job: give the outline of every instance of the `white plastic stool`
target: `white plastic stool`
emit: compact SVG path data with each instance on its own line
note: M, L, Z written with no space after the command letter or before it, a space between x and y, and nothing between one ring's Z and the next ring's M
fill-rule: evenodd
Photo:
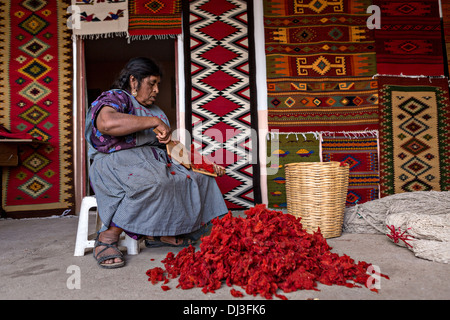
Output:
M97 202L95 196L85 196L82 201L80 210L78 227L77 232L75 249L74 256L84 256L86 248L94 248L95 240L89 240L88 230L89 222L89 212L91 208L97 207ZM128 255L134 255L138 254L140 250L139 241L133 239L123 232L121 235L119 242L119 246L126 247ZM96 230L98 231L101 226L101 222L98 216L98 211L96 211Z

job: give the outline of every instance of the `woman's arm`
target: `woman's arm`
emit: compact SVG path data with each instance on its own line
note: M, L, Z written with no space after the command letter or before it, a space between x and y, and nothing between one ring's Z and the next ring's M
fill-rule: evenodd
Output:
M103 134L114 136L123 136L150 128L156 128L162 133L158 135L159 142L166 143L171 140L170 139L171 132L169 127L160 119L157 117L145 117L121 113L112 107L104 106L97 115L96 124L97 129Z

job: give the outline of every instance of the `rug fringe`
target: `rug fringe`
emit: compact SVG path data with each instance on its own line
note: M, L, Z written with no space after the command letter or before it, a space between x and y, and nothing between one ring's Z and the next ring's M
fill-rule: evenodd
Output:
M378 138L379 134L378 130L367 130L363 131L321 131L299 132L267 132L267 140L275 139L279 135L283 134L288 136L293 133L298 141L298 135L303 136L304 140L307 140L306 135L308 134L312 134L316 140L324 141L322 139L323 136L334 136L337 134L342 134L346 137L351 138L370 137L374 137Z
M73 33L72 38L74 41L78 39L87 40L96 40L105 38L122 37L127 37L128 39L129 35L128 32L124 31L122 32L113 32L98 34L74 34Z
M149 40L155 38L153 39L160 40L166 40L178 38L176 37L179 35L175 34L168 34L164 35L136 35L128 36L128 43L132 42L130 41L143 40Z
M399 77L417 79L425 78L434 79L439 79L446 78L446 76L435 76L417 75L403 75L403 73L399 74L401 75L382 74L376 74L372 76L372 80L373 79L377 77Z

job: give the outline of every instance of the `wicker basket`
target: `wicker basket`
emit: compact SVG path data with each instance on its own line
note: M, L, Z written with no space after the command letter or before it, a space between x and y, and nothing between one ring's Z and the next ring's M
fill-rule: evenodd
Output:
M303 226L309 233L314 233L319 227L322 234L325 238L331 238L340 236L342 232L345 205L348 188L349 166L341 166L340 162L330 161L332 162L313 162L291 163L285 165L287 206L288 213L302 218L301 222Z

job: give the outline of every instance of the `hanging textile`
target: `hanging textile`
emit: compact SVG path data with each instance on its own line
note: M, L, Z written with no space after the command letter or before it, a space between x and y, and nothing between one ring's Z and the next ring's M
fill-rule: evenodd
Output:
M376 72L373 32L367 28L366 21L369 16L365 11L372 2L367 0L331 1L306 0L302 1L278 0L264 0L264 20L268 91L268 122L270 130L277 129L283 132L338 131L372 130L378 128L378 104L377 82L371 78Z
M415 79L402 77L379 77L380 91L380 187L381 197L397 193L417 191L443 191L450 190L450 127L450 111L448 78L419 78Z
M229 209L242 209L252 207L258 197L254 182L258 178L256 146L257 142L256 131L252 130L256 120L251 107L254 91L252 78L254 74L249 47L251 30L252 1L234 0L193 0L187 3L184 13L185 26L184 31L185 54L187 70L186 79L191 79L186 84L186 97L187 129L192 132L193 143L200 153L208 156L218 164L224 165L227 171L227 175L216 179Z
M81 38L88 38L93 39L101 37L118 36L127 36L128 24L128 0L103 1L93 0L72 0L71 13L72 14L69 23L74 35Z
M128 28L131 39L147 39L153 37L160 38L162 39L175 36L182 33L181 0L130 0L129 5L129 24Z
M322 153L324 162L331 161L346 162L349 166L349 184L346 202L346 206L352 206L374 200L379 198L378 148L378 138L376 132L369 133L367 132L355 132L353 133L337 133L323 134Z
M72 119L73 108L72 101L72 49L71 30L65 25L69 15L66 10L70 3L58 0L2 1L0 3L1 39L0 71L2 75L0 88L2 100L0 104L0 122L8 130L30 135L49 144L20 146L19 155L19 165L15 167L3 168L2 191L2 204L9 217L31 217L66 213L74 207Z
M267 155L268 159L267 170L268 204L269 208L287 208L287 203L285 182L285 165L289 163L306 162L320 162L320 134L312 133L281 133L279 134L269 134L267 142Z
M397 75L412 75L439 76L444 75L443 52L441 26L439 11L439 0L425 0L421 1L399 0L374 0L374 5L377 5L381 11L381 29L375 29L376 50L377 68L378 74Z
M443 58L447 60L447 65L446 76L449 77L450 75L450 0L441 0L442 7L443 21L443 25L444 39L446 51L446 57Z

